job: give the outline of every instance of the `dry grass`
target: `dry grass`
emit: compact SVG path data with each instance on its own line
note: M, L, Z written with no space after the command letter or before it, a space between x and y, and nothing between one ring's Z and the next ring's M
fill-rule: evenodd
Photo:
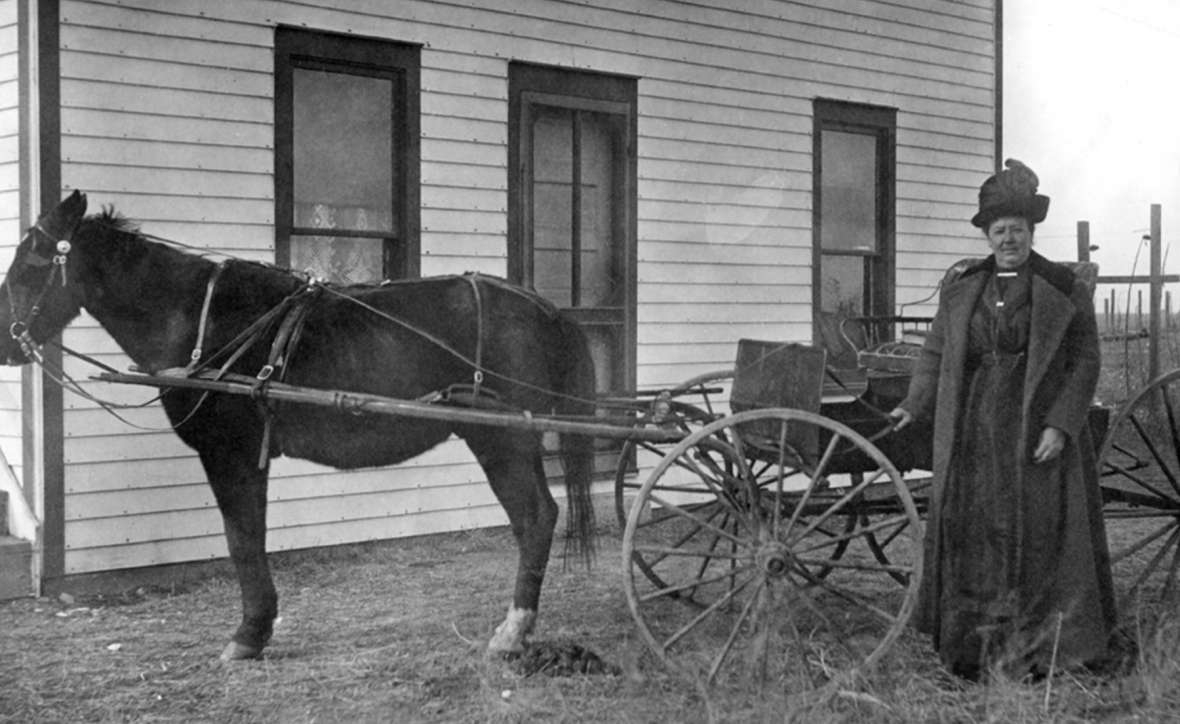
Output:
M215 659L238 616L237 584L223 579L208 580L185 592L143 591L112 599L26 600L0 604L0 720L18 722L140 721L293 722L665 722L1022 722L1159 721L1180 716L1180 618L1131 619L1142 649L1127 656L1122 670L1104 674L1066 673L1039 684L997 679L988 685L966 685L943 672L924 639L905 636L876 671L854 684L821 697L748 685L708 689L663 670L637 639L622 591L617 530L604 530L599 541L603 556L591 571L563 570L559 560L550 567L537 639L586 647L619 669L617 674L551 676L522 674L507 662L485 659L481 648L506 606L515 557L507 531L490 530L275 557L282 618L264 661L226 666Z

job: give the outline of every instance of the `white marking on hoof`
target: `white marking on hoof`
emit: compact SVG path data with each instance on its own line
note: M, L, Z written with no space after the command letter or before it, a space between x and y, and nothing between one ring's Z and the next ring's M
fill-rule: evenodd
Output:
M518 609L514 607L509 609L506 618L496 629L488 645L489 652L496 653L518 653L523 651L525 646L525 638L532 632L536 617L536 611L525 609Z
M247 646L231 641L223 651L219 657L222 662L248 660L252 660L260 658L262 652L260 648Z

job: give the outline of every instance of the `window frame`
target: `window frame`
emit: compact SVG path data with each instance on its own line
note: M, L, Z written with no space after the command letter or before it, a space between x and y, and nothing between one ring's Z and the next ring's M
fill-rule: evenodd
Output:
M275 31L274 81L275 173L275 264L285 267L290 265L292 236L316 235L383 240L381 277L390 279L420 276L420 45L375 38L316 31L280 25ZM294 135L293 76L295 68L387 78L393 81L392 151L394 167L391 172L394 191L391 212L396 220L391 234L381 231L311 229L294 225Z
M822 310L822 263L825 256L854 256L875 258L865 270L871 272L871 283L866 283L866 316L888 316L893 314L896 290L896 108L820 98L816 98L813 107L813 210L812 304L816 317ZM822 245L823 240L822 195L823 180L822 135L826 130L875 136L877 142L876 177L875 181L877 214L876 225L876 252L852 250L825 250ZM815 332L817 340L821 331L817 328Z
M531 288L533 279L533 214L531 194L533 179L529 126L532 104L618 116L624 127L624 162L616 172L614 232L620 239L620 283L623 288L621 343L623 356L619 371L622 386L633 390L636 378L637 274L637 81L634 77L613 75L513 61L509 65L509 150L508 279ZM614 324L614 313L602 313L603 307L562 308L581 325Z

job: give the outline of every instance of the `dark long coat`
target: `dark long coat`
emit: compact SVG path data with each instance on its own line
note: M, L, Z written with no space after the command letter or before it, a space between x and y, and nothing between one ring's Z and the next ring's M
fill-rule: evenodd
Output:
M1014 526L1017 538L1013 547L1017 577L1049 603L1036 607L1041 611L1059 611L1063 617L1058 660L1075 663L1102 656L1114 621L1114 608L1095 460L1087 420L1100 368L1100 355L1091 292L1068 268L1052 263L1034 252L1029 263L1031 278L1031 315L1020 421L1019 449L1012 451L1023 464L1015 489L1021 498L1014 507L1023 519ZM945 530L944 502L949 471L965 433L962 406L968 382L968 333L970 319L995 267L994 257L989 257L944 286L936 316L913 376L907 398L899 405L921 420L933 420L933 481L924 554L924 577L917 623L921 630L934 634L936 647L955 644L939 641L943 576L948 562L958 551L944 550ZM1058 490L1029 489L1022 484L1032 468L1031 456L1046 425L1066 432ZM1050 527L1042 525L1047 520L1058 524Z

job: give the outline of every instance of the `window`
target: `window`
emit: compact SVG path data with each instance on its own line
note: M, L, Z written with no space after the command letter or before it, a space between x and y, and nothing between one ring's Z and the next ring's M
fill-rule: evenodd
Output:
M312 272L337 283L360 283L418 275L419 190L418 107L419 48L409 45L281 27L276 30L276 262L281 265Z
M513 63L509 72L510 113L509 274L513 281L532 287L579 322L591 341L600 392L627 390L634 385L635 265L636 83L634 79Z
M895 109L819 99L814 103L813 306L815 313L815 338L828 349L837 368L855 368L855 354L839 336L840 320L852 316L885 316L893 314L894 289Z

